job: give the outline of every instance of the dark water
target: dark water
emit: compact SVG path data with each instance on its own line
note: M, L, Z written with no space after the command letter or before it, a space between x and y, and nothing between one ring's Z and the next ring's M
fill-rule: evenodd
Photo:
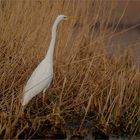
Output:
M118 27L118 29L115 33L110 39L107 43L107 47L109 55L115 54L115 52L119 49L116 47L119 47L120 51L121 52L125 51L127 49L131 49L132 53L133 55L134 53L134 56L135 64L140 66L140 26L138 25L124 25L120 24Z

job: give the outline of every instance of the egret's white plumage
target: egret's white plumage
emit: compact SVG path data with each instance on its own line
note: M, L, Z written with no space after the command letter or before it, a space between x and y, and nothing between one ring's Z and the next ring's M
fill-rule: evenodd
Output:
M24 88L23 91L22 106L24 106L28 104L31 99L45 89L47 89L49 86L52 80L53 76L53 56L54 50L56 39L56 33L58 25L62 20L64 20L71 19L68 17L63 15L59 15L56 19L53 25L52 30L51 40L50 45L48 49L47 55L45 57L33 72L31 76L27 82L27 83ZM72 19L72 17L70 18Z

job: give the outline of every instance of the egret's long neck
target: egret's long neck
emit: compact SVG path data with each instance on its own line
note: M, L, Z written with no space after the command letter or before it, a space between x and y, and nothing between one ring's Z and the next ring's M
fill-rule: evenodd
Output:
M53 60L53 56L54 50L56 39L57 31L57 27L60 21L58 21L56 20L53 25L52 29L51 40L48 50L46 57L45 55L45 59L46 59L50 62L54 61Z

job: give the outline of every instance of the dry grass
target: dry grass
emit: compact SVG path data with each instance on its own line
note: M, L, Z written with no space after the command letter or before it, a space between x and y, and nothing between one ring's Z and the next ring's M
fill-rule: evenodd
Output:
M106 51L106 43L116 32L107 30L109 22L112 17L113 10L117 3L115 2L111 2L107 4L101 0L97 1L89 0L45 0L0 0L0 76L0 138L17 138L22 134L20 137L26 138L32 135L39 129L44 130L40 128L42 119L47 115L53 112L58 114L64 119L66 124L72 126L79 125L79 131L83 129L85 124L89 124L88 128L94 128L95 126L106 134L111 133L117 133L134 134L140 132L140 80L140 70L133 65L133 56L132 52L128 50L113 57L108 57ZM55 53L54 68L55 69L54 78L50 88L46 91L45 102L42 102L42 94L39 95L31 101L27 108L26 116L21 114L21 108L20 101L23 87L33 70L43 58L47 51L50 39L50 29L55 19L58 14L73 15L77 17L77 21L68 22L64 22L59 26L58 35ZM117 21L116 28L118 25L121 19ZM56 112L56 106L59 102L59 105ZM100 26L96 23L100 20Z

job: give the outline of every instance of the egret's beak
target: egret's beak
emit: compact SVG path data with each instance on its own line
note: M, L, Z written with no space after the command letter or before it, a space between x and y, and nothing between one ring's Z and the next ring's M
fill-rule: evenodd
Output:
M68 20L75 20L77 18L74 16L70 16L69 15Z

